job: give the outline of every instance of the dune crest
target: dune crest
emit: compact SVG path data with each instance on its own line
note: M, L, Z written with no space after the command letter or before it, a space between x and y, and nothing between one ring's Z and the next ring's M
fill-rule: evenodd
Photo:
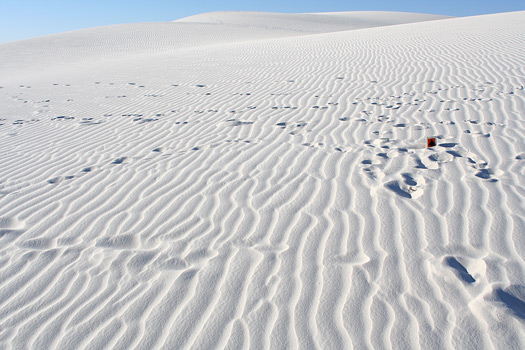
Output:
M212 12L191 16L173 21L179 23L190 23L217 24L223 26L234 26L246 28L252 27L256 27L271 31L274 30L288 30L292 32L311 33L323 33L384 26L453 18L448 16L400 12L372 11L333 12L321 13L285 13L224 11L222 12Z

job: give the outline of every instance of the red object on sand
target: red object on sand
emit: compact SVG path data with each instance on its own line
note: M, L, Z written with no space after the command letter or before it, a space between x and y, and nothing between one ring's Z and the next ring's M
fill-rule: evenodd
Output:
M433 147L436 146L436 138L427 138L427 148Z

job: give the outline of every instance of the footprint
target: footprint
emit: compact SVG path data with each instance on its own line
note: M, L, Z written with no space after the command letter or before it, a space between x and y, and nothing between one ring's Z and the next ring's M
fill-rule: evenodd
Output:
M50 184L57 184L61 183L64 179L64 177L60 176L47 180L49 181L46 181Z
M446 152L439 152L439 151L433 154L428 157L431 161L436 162L440 164L448 162L451 162L454 158L450 153Z
M496 170L495 170L488 168L483 168L485 169L480 169L475 175L476 177L484 179L489 180L492 182L496 182L499 180L497 179L492 177L495 175L500 175L504 172Z
M437 146L447 148L452 148L458 145L456 144L458 143L450 142L448 143L441 143Z
M361 161L361 165L363 168L363 170L370 180L375 181L383 179L385 175L384 174L382 170L383 167L380 160L376 159L371 155L368 157Z
M399 181L395 180L387 183L385 185L386 188L394 192L400 196L406 198L412 198L411 194L410 193L406 187L402 187Z
M228 120L233 123L231 124L234 126L250 125L253 124L253 121L244 121L238 120L232 119L234 120Z
M404 173L400 176L402 176L402 180L395 180L387 182L385 185L386 188L394 192L402 197L412 199L417 199L424 193L423 186L425 182L424 177L418 174Z
M364 171L368 176L370 179L374 181L381 180L385 177L384 173L376 168L365 168Z
M470 284L472 284L476 282L476 281L473 277L463 265L454 257L449 256L444 258L444 263L448 266L455 270L458 278L464 282Z
M492 182L496 182L499 180L493 177L495 176L501 176L503 173L503 171L497 169L489 168L488 166L488 162L484 160L480 159L475 155L471 155L467 160L471 167L476 171L474 175L479 178L489 180Z
M124 157L126 156L122 157L121 157L114 160L111 164L120 164L127 163L128 161L128 157Z
M450 162L454 160L454 155L448 152L441 152L439 151L423 157L416 156L414 157L416 164L416 168L421 169L427 169L434 170L439 169L440 165L444 163Z
M517 285L512 285L505 290L500 287L494 288L493 292L496 300L504 304L514 315L522 320L525 320L525 287Z

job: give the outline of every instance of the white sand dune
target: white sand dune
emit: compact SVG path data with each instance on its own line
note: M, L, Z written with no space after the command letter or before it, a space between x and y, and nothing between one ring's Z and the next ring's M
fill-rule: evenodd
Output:
M298 36L310 33L322 33L412 22L416 22L448 18L444 16L388 12L360 12L316 14L289 14L246 12L219 12L188 17L172 22L124 24L91 28L3 44L0 53L0 72L3 77L14 76L18 78L25 75L33 77L41 71L58 67L62 69L74 64L84 65L89 62L95 62L106 65L109 61L118 62L129 59L136 60L138 56L148 58L157 53L179 54L181 50L201 46L210 46L264 39Z
M414 13L375 11L332 12L322 13L280 13L258 12L233 12L223 11L207 13L191 16L174 21L178 23L190 23L217 24L222 27L227 26L235 26L245 28L250 28L255 27L265 29L265 31L284 30L292 32L307 33L323 33L401 24L444 19L453 17L447 16Z
M525 347L525 127L523 117L525 110L525 12L458 18L410 14L357 12L316 14L210 13L172 22L107 26L0 45L0 349L35 349L315 349L520 349ZM438 146L425 149L425 138L436 135Z

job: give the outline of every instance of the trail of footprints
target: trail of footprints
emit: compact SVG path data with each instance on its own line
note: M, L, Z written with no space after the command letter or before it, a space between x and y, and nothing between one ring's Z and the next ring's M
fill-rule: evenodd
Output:
M360 166L374 186L383 181L383 186L401 196L408 198L417 198L423 194L425 182L424 171L437 169L446 163L463 159L473 171L474 176L486 180L496 182L499 171L491 168L487 162L477 155L472 154L455 143L443 140L432 150L422 150L415 147L399 145L399 141L395 140L390 137L383 137L363 142L366 148L373 151L362 154ZM414 128L414 130L424 130L436 125L456 125L455 121L442 121L435 123L424 122L413 124L398 121L392 116L385 114L385 110L393 111L402 108L423 105L429 98L443 105L441 110L452 112L460 111L464 104L489 103L494 100L486 94L493 96L511 96L523 91L523 86L513 87L504 89L495 87L490 81L470 87L463 85L446 86L432 81L427 81L441 86L422 92L406 92L386 97L376 97L356 98L351 104L366 107L353 115L338 115L337 110L339 103L331 96L314 95L318 99L323 98L329 101L324 104L316 104L305 107L321 112L330 108L337 109L332 114L341 122L358 121L366 124L385 123L394 128ZM106 113L100 118L69 115L58 115L49 119L55 123L76 122L82 125L97 125L116 115L112 113ZM173 109L169 111L149 113L142 112L120 113L120 117L129 117L132 122L140 124L155 122L170 114L177 113L180 109ZM313 130L312 122L302 120L290 123L289 118L274 125L293 136L303 135ZM484 122L468 118L464 122L474 128L464 128L463 133L478 137L491 137L490 132L486 132L486 128L506 126L495 122ZM412 168L407 171L402 169L398 173L385 172L385 168L398 156L407 156L411 158ZM190 90L187 94L213 95L213 90L204 83L198 83L183 86ZM322 142L315 143L303 142L303 146L319 149L325 148L337 152L346 153L349 147L343 145L327 145ZM435 96L441 92L458 88L466 97L451 99L440 98ZM235 127L250 126L255 121L239 118L229 118L224 121ZM293 111L303 107L290 105L274 105L269 108L270 112ZM51 103L51 99L40 99L32 103L37 107L39 112L44 113ZM258 107L253 104L223 112L239 115L246 111L254 110ZM19 118L10 123L19 126L39 122L40 118L23 119ZM48 183L55 184L72 179L80 175L67 175L49 179ZM236 97L253 98L254 92L241 92L231 94ZM20 103L30 103L21 93L10 97ZM142 95L147 98L163 98L167 94L150 93ZM194 110L194 114L211 113L218 113L217 108L216 109ZM111 164L117 165L129 162L129 158L122 157L114 160ZM130 88L145 88L146 85L135 82L125 83ZM126 99L126 94L106 95L105 98ZM423 113L436 113L436 108L427 110L420 108L416 111ZM10 122L7 118L0 118L0 127ZM273 96L290 95L290 91L270 94ZM115 83L104 83L97 81L95 85L115 86ZM85 174L95 168L87 167L80 174ZM53 86L69 87L72 85L54 83ZM335 80L344 82L344 76L336 76ZM175 125L186 125L189 121L175 122ZM191 150L202 150L203 146L194 146ZM287 84L295 84L295 79L288 79ZM380 131L376 130L371 133L376 136L380 136ZM181 84L170 84L174 88L181 88ZM31 89L29 85L19 85L24 89ZM378 84L377 80L370 83ZM484 97L478 97L482 92Z
M46 183L53 185L57 185L65 181L72 180L74 179L95 171L110 167L120 166L124 166L133 162L141 160L152 160L147 154L142 154L135 157L125 156L118 157L101 164L86 166L74 174L56 176L47 180ZM183 149L168 149L164 147L157 147L151 150L154 154L162 154L164 158L171 156L175 153L201 151L206 150L206 149L218 147L222 143L232 143L253 144L255 141L242 139L226 139L220 143L206 144ZM169 152L170 150L175 152Z
M461 111L460 107L466 103L481 103L494 101L489 97L471 97L472 92L478 94L482 93L497 96L503 95L512 96L517 92L523 90L523 86L518 86L505 89L494 87L491 82L485 82L469 88L464 85L453 85L449 86L431 81L426 82L441 86L434 89L421 92L412 91L386 97L376 97L356 98L351 104L356 105L361 105L365 107L360 116L354 116L361 121L367 123L388 121L389 116L381 115L370 118L378 107L393 110L409 106L418 106L427 101L427 96L432 96L433 100L439 92L456 89L461 89L463 94L467 96L454 99L439 99L439 103L443 103L448 106L442 109L449 111ZM131 116L133 122L145 123L159 120L159 117L166 115L166 112L154 113L147 116L143 113L132 113L122 114L122 116ZM213 93L205 83L192 84L184 87L191 90L186 94L212 95ZM80 120L81 124L89 125L100 124L103 120L93 121L94 117L80 118L65 115L52 117L51 120L57 121L62 120ZM40 108L38 113L46 113L46 109L50 106L51 99L42 99L31 103ZM312 105L308 107L320 111L339 106L339 101L332 101L322 105ZM25 93L20 93L10 98L26 104L32 102L21 96ZM123 84L129 88L146 88L145 85L133 82ZM300 108L296 106L272 106L271 110L289 109L293 110ZM166 94L150 93L142 95L145 97L158 98L166 97ZM36 118L30 120L18 119L14 121L15 125L38 121ZM107 95L103 97L109 99L114 98L118 99L127 98L125 94L119 95ZM232 96L253 96L252 92L243 92L241 93L233 93ZM339 116L339 121L348 121L354 117L347 116ZM115 83L104 83L97 81L95 85L115 86ZM437 111L436 109L424 110L419 108L418 112L433 113ZM65 84L53 83L53 86L71 87L71 84ZM271 93L272 96L288 95L291 93ZM334 78L339 81L344 81L344 76L338 76ZM6 118L1 118L0 125L6 125ZM25 89L32 88L26 84L18 87ZM180 84L170 84L171 87L180 88ZM242 113L242 110L233 110L229 113ZM314 98L327 97L317 94ZM294 84L295 80L291 79L287 82ZM257 106L249 106L248 109L255 109ZM209 110L207 112L219 112L216 110ZM205 112L196 110L195 113L201 113ZM73 102L72 98L66 101ZM378 83L376 80L370 83ZM396 127L404 127L400 125Z
M400 145L400 141L387 138L380 138L363 142L370 149L363 154L360 163L362 170L368 177L373 188L379 188L381 184L386 188L405 198L419 198L424 192L425 178L424 171L438 170L447 163L461 160L471 170L471 174L478 178L492 182L499 181L497 176L503 174L500 170L491 168L487 161L454 142L443 142L443 137L437 137L438 141L437 146L430 148L424 148L424 145ZM405 169L387 171L388 166L398 157L409 156L409 170Z

